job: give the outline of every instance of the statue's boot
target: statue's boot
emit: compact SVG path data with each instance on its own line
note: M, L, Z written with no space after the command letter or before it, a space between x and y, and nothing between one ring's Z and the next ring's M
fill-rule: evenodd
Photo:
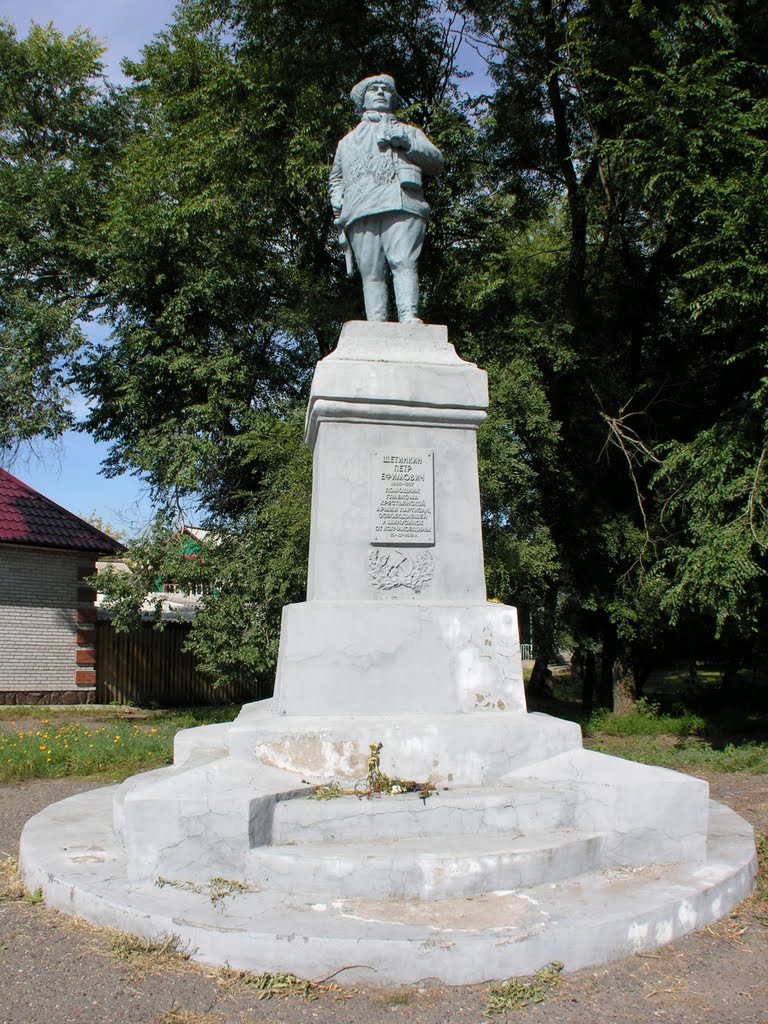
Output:
M418 315L419 284L417 271L413 269L397 269L392 272L396 304L398 313L398 318L401 323L417 322L422 323Z
M383 280L363 280L363 291L367 321L386 321L387 317L388 295L387 283Z

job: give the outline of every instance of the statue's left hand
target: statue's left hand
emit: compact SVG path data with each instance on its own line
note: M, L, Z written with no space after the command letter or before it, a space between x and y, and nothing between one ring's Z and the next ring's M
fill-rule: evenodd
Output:
M406 134L393 134L390 138L390 143L393 148L402 149L406 151L411 148L410 140Z

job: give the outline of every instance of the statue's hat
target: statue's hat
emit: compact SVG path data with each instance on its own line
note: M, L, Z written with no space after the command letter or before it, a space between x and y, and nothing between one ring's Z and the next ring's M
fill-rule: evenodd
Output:
M402 105L402 101L396 90L395 82L392 76L387 74L378 74L366 78L358 82L352 89L350 95L352 100L359 111L362 111L365 94L368 88L375 84L382 83L388 86L393 92L395 107Z

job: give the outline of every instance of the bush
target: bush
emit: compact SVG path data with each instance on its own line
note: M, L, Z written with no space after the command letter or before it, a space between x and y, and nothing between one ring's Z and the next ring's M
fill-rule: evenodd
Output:
M604 709L600 709L592 715L584 727L587 735L602 734L612 736L658 736L664 734L685 737L703 734L706 726L704 719L694 713L684 710L678 715L662 714L657 703L641 698L631 711L620 714Z

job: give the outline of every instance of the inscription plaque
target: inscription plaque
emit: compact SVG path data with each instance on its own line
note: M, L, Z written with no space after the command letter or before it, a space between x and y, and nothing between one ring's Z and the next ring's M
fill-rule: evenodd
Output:
M371 543L375 545L390 544L434 545L434 452L428 449L386 449L371 452L371 502L370 511Z

